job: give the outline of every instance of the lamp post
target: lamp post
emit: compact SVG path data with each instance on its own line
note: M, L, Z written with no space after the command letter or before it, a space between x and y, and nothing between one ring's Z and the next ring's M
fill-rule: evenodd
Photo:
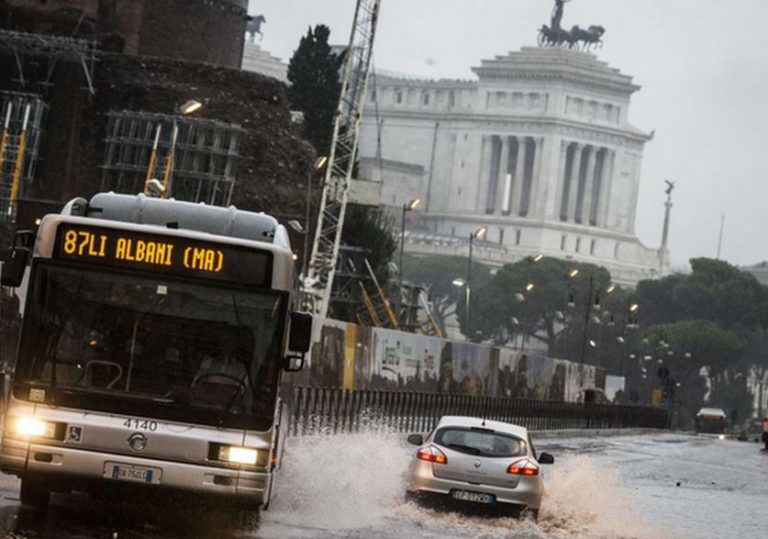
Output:
M421 201L418 197L407 203L402 205L401 229L399 263L398 302L398 321L401 314L402 306L403 284L403 270L404 248L406 217L407 212L415 210L420 205Z
M588 338L588 329L591 316L591 310L593 305L598 309L600 306L600 297L602 293L609 294L615 290L615 285L611 283L603 290L595 291L594 273L590 272L588 282L587 293L584 304L584 318L579 360L580 363L584 363ZM578 276L580 272L578 268L574 268L568 273L568 277L572 279ZM573 295L569 300L569 306L575 306L573 299ZM596 346L595 341L589 341L591 346Z
M204 107L202 103L193 99L185 102L179 106L176 106L174 110L170 144L163 181L162 198L168 198L171 196L173 175L175 164L175 157L178 134L178 115L186 116L198 111ZM158 131L157 137L160 137Z
M639 305L632 302L630 298L627 302L627 307L624 314L624 324L622 333L623 334L617 337L617 341L622 347L620 367L620 375L625 378L625 391L626 389L626 364L625 366L628 332L629 329L633 329L637 327L637 316L639 309Z
M475 238L480 239L484 237L487 231L487 227L481 227L469 234L469 251L466 284L466 299L465 320L466 336L467 340L471 340L472 332L470 326L470 296L472 272L473 244Z
M525 281L524 292L515 294L515 299L523 303L521 315L521 321L520 325L521 329L521 351L524 352L527 339L526 327L527 319L526 314L529 296L533 291L535 286L531 279L531 275L534 265L543 260L545 254L539 253L534 256L527 258L528 264L526 277Z
M460 288L467 287L465 291L465 315L464 319L465 323L465 330L467 326L468 318L467 314L469 307L469 295L468 284L466 280L462 278L455 278L452 282L453 285Z
M309 235L311 215L311 207L312 185L313 178L316 173L324 168L327 162L327 156L320 156L315 161L312 168L308 173L307 178L307 189L305 207L304 237L302 259L302 277L306 278L308 273L309 249Z

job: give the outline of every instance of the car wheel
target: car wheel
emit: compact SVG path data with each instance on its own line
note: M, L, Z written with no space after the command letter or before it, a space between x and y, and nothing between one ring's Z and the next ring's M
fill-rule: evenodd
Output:
M530 508L522 505L512 504L502 504L507 506L503 508L503 512L505 516L522 520L527 518L538 519L539 510Z
M47 508L50 500L50 490L43 480L36 478L27 476L22 478L20 490L20 498L21 504L41 509Z
M406 491L404 497L404 501L407 503L412 502L416 502L418 498L416 492L410 491Z
M535 521L537 521L539 517L539 509L525 509L521 514L521 518L530 518L534 520Z

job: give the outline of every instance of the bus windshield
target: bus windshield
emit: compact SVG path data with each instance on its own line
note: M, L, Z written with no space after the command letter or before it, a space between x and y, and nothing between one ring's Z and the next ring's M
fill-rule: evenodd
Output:
M223 426L250 426L255 418L271 420L280 365L283 304L282 295L247 292L215 286L145 277L124 273L112 273L63 267L41 263L35 270L25 317L16 379L18 383L45 389L61 405L77 401L79 407L110 410L109 402L130 401L129 409L170 417L161 410L175 410L173 418L197 422L203 421Z

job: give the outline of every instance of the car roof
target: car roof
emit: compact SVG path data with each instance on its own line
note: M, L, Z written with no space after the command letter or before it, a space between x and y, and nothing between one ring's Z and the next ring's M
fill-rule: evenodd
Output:
M504 422L491 420L483 420L483 418L466 416L443 416L438 423L437 428L449 426L466 427L477 427L490 429L501 432L513 435L527 440L528 434L527 428L521 426Z
M700 409L697 415L719 415L725 417L726 413L720 408L705 407Z

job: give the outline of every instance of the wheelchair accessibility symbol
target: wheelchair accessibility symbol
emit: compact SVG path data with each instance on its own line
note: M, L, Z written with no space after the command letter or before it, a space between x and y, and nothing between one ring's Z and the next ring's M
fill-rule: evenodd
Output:
M67 442L72 443L82 443L82 426L69 425L67 433Z

